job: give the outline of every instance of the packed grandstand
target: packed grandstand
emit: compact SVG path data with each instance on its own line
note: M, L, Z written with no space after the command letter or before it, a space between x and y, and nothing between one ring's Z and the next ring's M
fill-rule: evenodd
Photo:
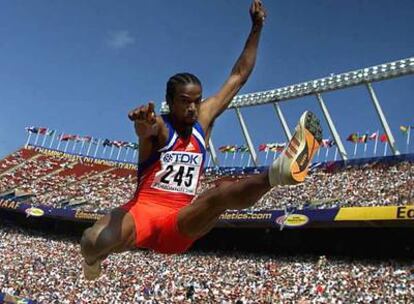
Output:
M124 203L130 199L136 188L137 174L135 165L122 162L113 162L65 153L42 148L28 146L13 153L0 161L0 199L10 199L28 203L34 206L39 205L88 211L107 211ZM289 208L301 209L310 208L355 207L402 205L412 204L414 195L414 157L407 155L403 157L380 157L359 161L315 163L305 183L292 186L275 187L253 206L250 210L269 210ZM207 168L198 188L198 194L225 181L235 181L259 172L264 168L230 168Z
M94 282L86 282L81 275L78 236L59 237L47 232L36 232L18 227L14 222L5 220L1 226L0 259L3 266L0 275L0 299L30 299L43 303L371 303L408 303L414 301L414 266L411 260L391 260L353 259L344 257L308 255L293 256L221 251L208 252L197 251L175 256L158 255L147 251L140 251L110 256L105 262L104 278ZM43 210L68 210L83 211L87 214L103 213L126 202L134 193L136 185L136 168L134 164L97 159L29 145L11 154L0 161L0 206L4 209L12 209L19 203ZM314 163L307 181L300 185L274 188L252 207L248 212L259 212L282 209L323 211L346 207L405 206L411 211L414 200L414 155L407 155L321 163ZM263 168L227 168L207 168L199 186L200 193L223 182L235 181L260 172ZM37 216L33 212L26 216Z

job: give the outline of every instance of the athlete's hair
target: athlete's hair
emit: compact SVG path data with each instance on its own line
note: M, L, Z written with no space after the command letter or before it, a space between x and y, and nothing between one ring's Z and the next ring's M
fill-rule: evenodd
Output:
M170 104L176 91L176 87L180 85L194 84L198 85L202 88L201 82L198 77L190 73L178 73L169 78L166 89L166 100L168 104Z

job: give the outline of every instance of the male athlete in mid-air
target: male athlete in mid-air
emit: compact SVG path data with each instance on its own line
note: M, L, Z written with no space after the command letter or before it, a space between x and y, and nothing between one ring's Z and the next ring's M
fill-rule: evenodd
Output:
M91 280L98 278L101 272L101 261L112 253L130 250L137 247L151 249L157 252L171 254L184 252L198 239L210 231L224 212L229 209L243 209L251 206L273 187L279 185L290 185L303 182L307 174L310 162L321 142L321 131L318 119L310 112L305 112L301 117L293 136L284 152L273 162L268 171L227 185L221 185L196 196L197 185L202 172L206 153L206 141L216 118L227 108L230 102L247 80L254 67L261 32L266 15L261 0L253 0L250 10L252 27L242 52L225 83L216 94L202 101L202 88L200 80L192 74L182 73L173 76L167 81L166 100L170 110L168 115L156 116L153 103L141 106L129 113L129 119L133 121L139 140L138 184L134 197L126 204L113 210L85 231L81 240L81 251L84 258L83 266L85 278Z

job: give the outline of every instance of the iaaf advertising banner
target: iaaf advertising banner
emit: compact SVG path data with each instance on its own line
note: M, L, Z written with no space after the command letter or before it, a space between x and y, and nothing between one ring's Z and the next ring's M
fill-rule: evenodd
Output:
M33 206L29 204L23 203L18 202L10 200L0 200L0 208L5 209L14 210L19 212L24 213L28 216L37 217L55 217L68 219L89 220L96 220L102 217L104 215L101 213L90 212L79 210L68 209L58 208L54 208L49 206L39 205Z

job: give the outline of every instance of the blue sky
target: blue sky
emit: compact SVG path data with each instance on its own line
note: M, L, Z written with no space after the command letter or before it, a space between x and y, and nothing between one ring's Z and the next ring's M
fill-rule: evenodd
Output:
M187 70L197 75L203 82L205 96L213 94L227 77L243 46L251 25L248 10L250 4L249 0L169 1L42 1L0 0L0 157L10 153L24 144L26 139L25 127L31 125L55 129L66 133L129 141L135 141L133 128L126 116L129 110L152 99L159 106L165 93L165 84L170 75ZM281 1L269 0L264 2L268 12L255 69L241 93L265 90L404 58L414 56L413 13L414 1L338 1L324 0ZM324 94L327 105L343 139L352 132L375 132L380 126L365 86ZM373 84L401 150L405 152L405 139L398 129L400 125L414 124L414 75ZM255 144L284 141L283 132L271 106L267 105L242 110ZM243 139L234 111L227 111L216 123L213 137L216 147L227 144L243 144ZM281 103L291 129L303 110L309 109L320 115L320 110L314 96ZM345 142L347 150L352 153L353 146ZM328 129L324 123L325 137L329 137Z

